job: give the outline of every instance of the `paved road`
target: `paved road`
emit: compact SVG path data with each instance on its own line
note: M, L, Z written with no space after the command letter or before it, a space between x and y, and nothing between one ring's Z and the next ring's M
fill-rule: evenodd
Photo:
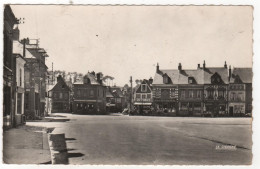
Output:
M67 146L69 150L70 156L69 160L70 164L131 164L142 165L149 164L153 165L174 164L178 165L185 164L217 164L221 165L228 164L250 164L252 156L251 151L252 142L251 137L251 118L203 118L181 117L152 117L130 116L123 116L115 115L101 116L62 114L54 114L60 116L51 122L39 123L41 122L29 122L28 125L39 125L47 127L55 127L54 133L65 133L67 140ZM234 146L224 147L224 145L236 145L234 150Z

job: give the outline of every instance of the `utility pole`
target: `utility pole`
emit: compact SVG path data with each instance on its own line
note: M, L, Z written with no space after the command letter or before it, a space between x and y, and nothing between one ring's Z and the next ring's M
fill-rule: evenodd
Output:
M130 82L131 86L130 95L130 113L132 109L132 76L130 76Z

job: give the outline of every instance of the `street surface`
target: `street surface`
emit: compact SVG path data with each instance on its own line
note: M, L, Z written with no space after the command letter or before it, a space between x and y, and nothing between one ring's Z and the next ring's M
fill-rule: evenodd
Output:
M130 164L143 165L147 164L154 165L189 165L193 164L204 165L222 165L251 164L252 154L251 148L252 144L251 133L251 118L207 118L185 117L160 117L138 116L132 116L116 114L108 115L79 115L71 114L57 113L52 115L52 122L27 122L27 125L40 126L54 128L53 133L65 133L66 141L69 154L69 164L117 164L126 165Z

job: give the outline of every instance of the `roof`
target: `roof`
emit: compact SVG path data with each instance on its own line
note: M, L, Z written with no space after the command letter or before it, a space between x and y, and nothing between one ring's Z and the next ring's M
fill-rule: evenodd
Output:
M204 68L206 69L200 68L191 70L187 70L183 69L183 70L174 69L168 70L160 70L160 72L155 74L153 82L153 85L165 84L163 82L163 76L167 75L170 78L171 82L170 84L189 84L189 83L188 79L191 78L195 80L195 84L210 84L211 82L211 76L215 74L216 73L220 75L224 83L227 84L229 83L228 73L228 69L223 67L211 67L207 68Z
M123 97L123 92L122 92L120 87L110 87L110 90L115 97L116 94L116 97Z
M84 77L88 77L90 80L90 84L93 85L103 85L103 83L101 84L97 81L95 76L93 74L89 73L87 73L83 78L83 80L82 81L78 81L73 84L84 84Z
M19 41L15 40L13 42L13 53L16 54L21 54L19 55L23 56L23 43L22 45ZM35 58L35 56L33 56L29 51L28 53L28 49L26 49L26 58Z
M61 76L59 77L60 79L54 87L50 90L48 91L58 90L62 88L67 90L70 91L71 91L70 87L69 87Z
M236 74L238 77L239 75L240 80L244 83L252 83L253 74L252 69L253 68L235 68L233 69L232 78L230 80L231 83L234 83L235 79Z

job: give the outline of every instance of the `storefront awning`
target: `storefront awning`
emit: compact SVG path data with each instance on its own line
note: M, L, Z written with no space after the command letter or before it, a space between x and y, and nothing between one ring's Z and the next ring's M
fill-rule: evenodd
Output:
M152 105L152 103L140 103L136 102L138 103L134 103L134 105Z

